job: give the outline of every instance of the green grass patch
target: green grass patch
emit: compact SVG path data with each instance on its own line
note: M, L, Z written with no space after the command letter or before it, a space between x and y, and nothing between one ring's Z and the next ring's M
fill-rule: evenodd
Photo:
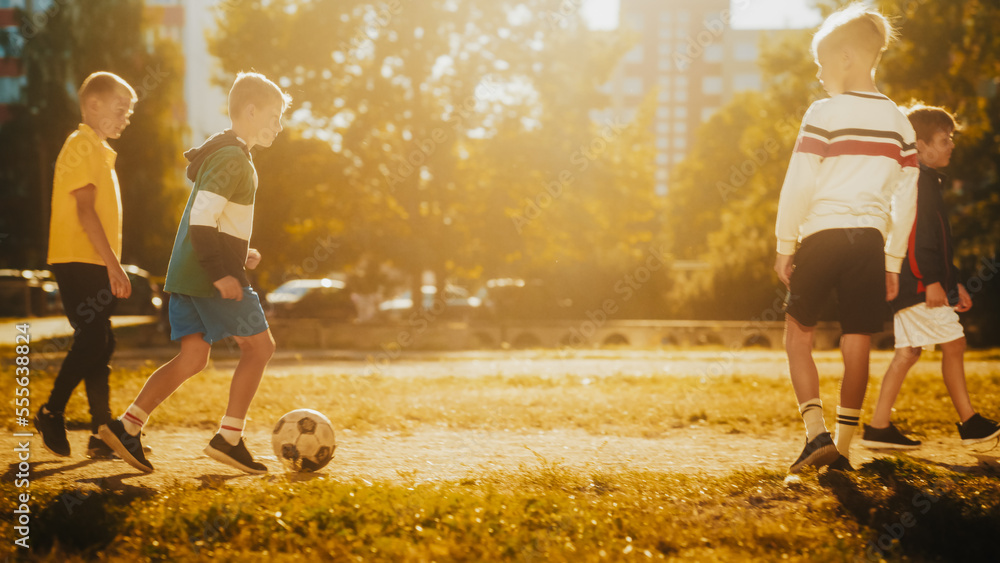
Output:
M338 482L321 477L301 482L284 476L262 478L249 486L183 486L152 497L140 491L81 494L75 491L46 492L35 499L42 510L34 516L31 552L19 554L23 560L78 561L282 561L294 559L348 561L588 561L636 559L722 561L750 561L965 560L988 560L995 553L991 538L1000 520L1000 492L994 478L935 471L905 460L881 459L854 473L807 474L800 485L785 486L782 474L770 471L740 472L720 479L648 472L596 473L568 469L546 462L511 473L491 473L451 483ZM3 549L11 554L12 530L5 526L0 533ZM5 499L12 490L9 483L2 484ZM3 518L11 520L10 508L5 506Z
M488 430L578 428L596 435L658 437L664 430L703 423L732 433L761 433L801 425L790 383L782 376L675 374L580 376L568 373L550 375L498 374L476 377L446 376L364 376L336 373L265 377L250 412L249 427L270 427L284 412L301 407L315 408L330 417L336 427L362 433L373 430L408 431L426 425L438 428ZM940 375L940 355L930 354L918 363L906 380L895 407L894 422L918 436L954 435L957 417ZM188 381L153 414L150 427L172 425L215 428L228 398L231 372L209 369ZM995 361L969 361L967 380L973 404L989 417L997 417L996 405L1000 405L1000 369ZM111 379L113 413L120 414L128 405L157 365L151 364L135 369L114 368ZM82 384L67 407L67 423L70 428L88 428L90 418ZM55 369L33 374L30 390L34 409L49 396ZM835 404L840 375L826 372L821 375L821 393L827 404ZM869 384L866 418L877 396L881 375L873 375ZM0 393L13 398L13 377L0 379ZM825 409L832 429L834 408ZM7 418L6 429L13 429L14 419Z

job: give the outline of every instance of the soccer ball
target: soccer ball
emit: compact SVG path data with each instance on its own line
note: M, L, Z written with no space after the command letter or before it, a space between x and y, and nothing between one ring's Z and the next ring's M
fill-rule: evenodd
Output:
M272 434L272 444L276 456L291 469L295 471L308 472L316 471L326 466L333 457L336 446L334 430L329 419L321 413L311 409L296 409L285 414L277 421Z

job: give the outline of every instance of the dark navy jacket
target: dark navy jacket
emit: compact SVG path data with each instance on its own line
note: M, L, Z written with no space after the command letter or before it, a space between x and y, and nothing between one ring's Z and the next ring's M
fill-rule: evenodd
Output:
M939 282L945 290L950 306L958 305L958 271L953 262L952 234L942 193L946 185L947 177L939 172L921 164L918 182L917 211L913 229L910 234L907 251L907 257L903 262L899 278L899 296L890 303L895 312L925 301L926 286Z

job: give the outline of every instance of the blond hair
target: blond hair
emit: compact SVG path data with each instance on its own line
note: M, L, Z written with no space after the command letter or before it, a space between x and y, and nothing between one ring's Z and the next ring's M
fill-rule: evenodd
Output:
M905 112L916 134L916 139L931 142L935 134L941 131L949 133L961 129L952 114L942 107L928 106L917 102L910 106Z
M252 72L239 72L228 95L228 113L232 120L248 105L253 104L257 106L276 102L281 104L281 111L284 112L292 100L291 96L284 92L273 82L260 73Z
M84 80L78 91L78 99L82 109L87 99L93 97L104 97L117 91L123 90L128 92L132 103L136 102L138 98L134 89L123 79L114 73L103 71L99 71L91 74Z
M813 38L811 49L813 55L816 59L820 44L825 42L837 46L849 46L871 56L871 69L876 67L881 55L896 36L896 31L886 17L877 10L868 8L860 2L855 2L832 14L825 20Z

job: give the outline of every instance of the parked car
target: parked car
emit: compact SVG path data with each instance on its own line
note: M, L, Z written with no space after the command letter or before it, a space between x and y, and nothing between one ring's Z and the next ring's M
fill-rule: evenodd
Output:
M573 318L572 300L567 297L559 295L540 280L525 280L517 278L499 278L488 280L478 294L483 302L483 317L498 321L549 320L560 320Z
M47 270L27 270L1 269L0 274L0 316L12 317L33 316L54 316L63 314L62 304L57 283L53 274ZM148 272L134 265L123 265L132 286L132 294L128 299L118 300L114 315L159 315L163 302L163 296L159 285Z
M446 286L443 301L443 309L438 299L436 285L422 285L422 307L431 314L436 314L436 318L468 321L477 318L481 301L479 297L471 296L467 290L461 287L450 285ZM411 291L407 290L400 293L395 297L379 304L379 314L383 320L396 321L402 320L413 307L413 301L411 297Z
M18 317L45 316L61 314L62 308L57 285L50 271L46 270L34 270L0 269L0 317Z
M357 313L349 292L345 290L345 281L329 278L320 279L298 279L288 281L269 293L265 299L269 306L269 312L272 316L281 317L322 318L345 321L353 319Z
M160 286L148 271L133 265L123 265L131 284L132 291L129 298L118 301L114 315L160 315L164 303L164 297Z

